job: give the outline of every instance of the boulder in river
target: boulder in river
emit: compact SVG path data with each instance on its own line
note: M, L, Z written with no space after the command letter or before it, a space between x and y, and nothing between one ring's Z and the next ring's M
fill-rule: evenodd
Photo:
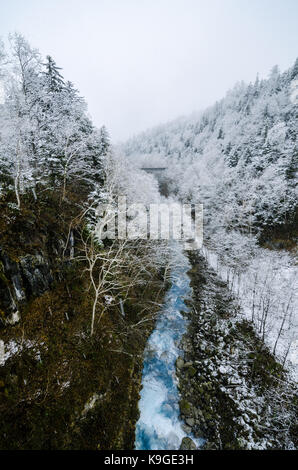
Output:
M182 369L184 365L184 361L182 357L180 356L179 355L176 361L176 365L177 369Z
M197 448L195 444L192 439L188 437L184 437L181 442L181 444L179 450L197 450Z

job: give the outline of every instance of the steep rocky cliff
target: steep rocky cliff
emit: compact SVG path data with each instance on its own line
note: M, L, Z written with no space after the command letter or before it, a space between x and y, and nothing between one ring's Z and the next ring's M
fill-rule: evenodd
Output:
M7 199L1 201L0 242L0 304L1 314L0 337L0 449L98 449L133 448L135 423L138 416L138 404L142 364L142 355L146 340L154 324L154 314L163 295L164 286L162 273L148 270L147 274L142 274L142 285L134 285L124 303L125 318L118 304L107 305L100 319L96 318L94 336L90 337L90 326L92 302L85 265L71 258L71 250L76 253L79 248L78 232L74 231L74 247L69 246L69 226L80 211L79 201L82 194L73 193L70 199L62 205L55 193L49 193L37 201L29 196L21 210L17 210ZM121 275L129 281L129 273L124 270Z

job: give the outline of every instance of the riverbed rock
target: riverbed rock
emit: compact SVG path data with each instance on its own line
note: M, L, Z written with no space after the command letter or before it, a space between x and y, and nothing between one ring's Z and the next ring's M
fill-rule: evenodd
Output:
M194 426L195 422L194 418L186 418L186 424L192 428Z
M189 362L185 362L183 366L183 368L187 369L193 366L193 362L191 361L187 361Z
M182 357L180 356L179 355L176 361L176 365L177 369L182 369L184 366L184 361Z
M197 371L196 370L193 366L191 366L187 369L187 373L191 378L195 376Z
M200 427L197 427L194 431L194 436L197 438L201 438L201 439L205 438L205 434L202 428L201 430Z
M182 440L181 444L179 449L182 450L196 450L197 448L195 444L192 439L188 437L184 437Z
M188 400L182 399L179 403L181 414L187 417L192 417L193 415L193 409L192 404L187 401Z
M216 444L213 442L207 441L204 446L204 449L207 450L216 450L217 448Z
M186 434L190 434L191 432L191 426L190 428L187 424L183 423L181 426L184 431Z

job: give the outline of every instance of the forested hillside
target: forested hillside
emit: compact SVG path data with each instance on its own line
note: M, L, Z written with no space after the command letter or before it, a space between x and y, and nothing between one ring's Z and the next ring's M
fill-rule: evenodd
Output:
M28 189L32 191L34 198L38 198L38 193L46 188L57 189L61 192L61 201L65 200L67 188L78 177L88 192L102 180L102 156L106 154L109 143L104 126L100 131L95 129L86 112L86 104L72 84L63 78L54 60L49 56L44 60L37 50L33 49L21 35L16 34L10 37L10 52L6 55L2 44L0 71L3 98L1 105L1 138L0 143L1 193L14 190L17 208L22 206L22 194Z
M288 72L280 73L277 66L273 68L268 81L257 78L254 84L239 83L221 100L201 114L181 119L146 132L129 141L124 147L127 155L133 155L149 166L153 161L153 166L159 162L168 167L167 175L170 183L170 191L178 194L181 199L204 203L208 228L238 229L245 233L254 232L263 240L279 237L289 240L294 234L296 226L297 202L295 191L295 177L297 169L298 149L298 58L295 64Z
M86 104L72 84L63 77L62 71L51 57L43 58L19 33L10 37L10 46L5 50L1 43L0 169L0 449L133 449L135 424L138 417L138 404L141 376L143 351L166 287L167 275L164 270L168 258L167 247L158 243L153 246L143 241L110 240L102 241L95 236L98 202L108 202L115 205L119 193L132 200L138 193L144 202L153 194L158 195L157 184L150 175L142 175L112 150L106 128L96 129L87 113ZM148 190L140 194L139 181Z
M227 283L238 299L247 318L254 324L257 331L284 363L290 358L296 366L297 344L297 297L295 293L297 270L294 265L294 255L297 232L297 174L298 152L298 58L293 67L281 74L275 65L268 79L258 79L248 85L240 82L220 101L205 111L155 128L133 138L123 146L126 155L139 166L166 167L163 185L165 193L173 195L183 202L204 203L204 252L210 263Z

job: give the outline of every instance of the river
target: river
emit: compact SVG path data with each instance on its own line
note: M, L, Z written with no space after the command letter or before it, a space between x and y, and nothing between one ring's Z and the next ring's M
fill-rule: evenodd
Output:
M178 356L182 355L179 344L187 326L187 319L180 313L187 310L185 300L190 298L191 294L190 280L187 273L190 268L190 264L181 244L177 243L172 246L173 266L171 277L171 286L165 297L165 303L159 314L155 328L148 340L145 355L143 369L141 398L139 403L140 415L136 428L136 437L135 446L136 450L174 450L179 449L182 439L187 436L192 438L197 446L201 443L191 435L187 435L182 428L182 423L179 417L179 395L175 370L175 363Z

